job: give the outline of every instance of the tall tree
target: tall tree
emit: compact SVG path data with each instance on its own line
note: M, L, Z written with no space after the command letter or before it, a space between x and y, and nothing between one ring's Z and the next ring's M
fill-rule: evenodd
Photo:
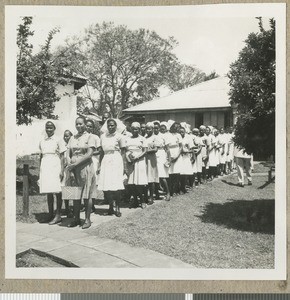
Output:
M18 26L17 33L17 44L18 48L17 59L17 110L16 114L17 124L30 124L33 118L38 118L40 119L44 117L54 118L58 117L53 114L55 103L60 98L56 95L55 88L58 83L64 84L65 80L59 76L63 72L58 60L54 58L51 52L51 42L54 36L59 30L56 28L50 31L44 44L39 52L33 55L33 45L29 42L29 38L33 36L34 32L30 29L32 22L32 17L22 17L22 23Z
M206 73L193 66L184 64L182 64L177 61L174 65L173 63L170 70L166 77L166 84L172 91L176 91L187 88L196 84L218 77L218 75L214 71L207 75Z
M177 43L173 38L163 39L153 31L143 29L131 30L122 25L117 26L112 23L105 23L92 26L85 31L84 37L75 37L67 42L67 46L58 49L58 54L64 54L68 67L75 72L84 76L88 79L88 85L99 91L97 99L90 94L88 88L87 98L89 98L100 114L108 109L114 117L118 116L124 109L142 102L150 100L154 97L158 96L158 88L165 82L165 76L169 71L172 62L176 61L176 57L171 51Z
M238 58L230 67L230 71L228 75L230 79L230 97L232 105L236 110L238 115L235 133L236 135L235 140L236 144L245 148L247 152L257 154L265 157L275 153L275 73L276 69L275 52L275 22L272 18L270 21L270 29L266 31L263 26L261 18L257 18L259 21L259 33L250 33L245 42L245 46L241 51Z

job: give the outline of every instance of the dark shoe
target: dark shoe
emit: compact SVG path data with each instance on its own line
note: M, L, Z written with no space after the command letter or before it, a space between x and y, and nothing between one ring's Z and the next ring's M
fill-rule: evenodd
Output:
M56 218L56 217L51 221L50 220L49 225L54 225L60 223L61 223L62 219L60 218Z
M73 216L73 214L71 210L67 211L66 210L66 214L67 218L72 218Z
M67 227L72 228L72 227L76 227L76 226L80 225L80 221L78 220L79 221L75 220L73 221L70 223L69 223Z
M109 215L113 215L114 214L114 210L113 209L109 209L107 214Z
M121 215L122 215L120 211L116 211L118 212L115 212L115 216L117 217L121 217Z
M91 225L91 221L87 221L89 222L85 222L82 226L82 229L86 229L90 227Z
M248 185L251 186L252 184L251 180L250 182L249 180Z
M166 195L164 200L166 201L170 201L171 196L167 194L168 195Z
M136 208L140 205L137 204L139 203L137 202L134 200L129 203L129 208Z
M148 201L148 205L150 205L154 204L154 201L152 199Z

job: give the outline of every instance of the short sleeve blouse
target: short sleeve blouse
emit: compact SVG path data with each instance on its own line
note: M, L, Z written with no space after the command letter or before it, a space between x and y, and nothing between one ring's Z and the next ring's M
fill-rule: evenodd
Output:
M166 139L166 135L164 134L158 133L160 134L155 135L155 143L156 147L161 148L165 148L163 147L168 145L168 143Z
M180 134L176 133L168 133L167 137L166 135L167 143L170 146L178 146L181 142L182 144L182 138Z
M120 151L121 148L125 147L125 137L123 136L119 133L116 132L112 134L110 133L105 133L101 136L100 143L101 146L104 152L109 151Z
M95 148L96 142L92 135L87 132L82 133L84 134L77 134L71 137L68 143L67 148L71 150L73 156L76 155L84 155L87 153L87 149L90 148L96 149Z
M188 152L190 149L194 147L193 142L193 141L190 135L186 134L185 133L184 139L183 137L181 141L183 149L184 152Z
M91 136L94 141L95 147L96 149L100 147L100 139L97 135L93 134L91 134Z
M61 143L58 138L54 135L50 137L47 136L40 141L39 145L39 149L42 155L43 154L56 154L58 155L66 151L66 147L64 143Z
M135 138L131 137L128 137L126 140L126 150L133 151L138 151L138 152L142 151L143 148L147 148L148 146L146 138L140 135L139 136Z

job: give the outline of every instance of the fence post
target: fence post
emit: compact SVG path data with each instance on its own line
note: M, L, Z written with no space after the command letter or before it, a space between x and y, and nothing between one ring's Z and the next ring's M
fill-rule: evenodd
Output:
M24 164L23 167L24 172L23 173L23 215L24 217L28 217L29 213L29 183L28 179L29 171L29 166L28 164Z

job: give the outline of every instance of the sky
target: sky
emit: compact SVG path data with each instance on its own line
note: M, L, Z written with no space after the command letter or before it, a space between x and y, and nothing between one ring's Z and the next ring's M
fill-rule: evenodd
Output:
M225 75L229 70L229 65L238 58L239 51L245 46L244 42L249 33L259 31L258 25L258 21L255 17L255 12L251 15L240 13L237 18L234 13L216 13L220 10L200 11L178 7L178 9L171 7L167 10L163 8L138 8L130 11L131 8L126 7L121 9L97 7L88 9L84 7L80 8L74 7L76 9L55 10L50 13L37 12L29 14L33 16L33 24L34 36L31 40L34 46L35 50L39 50L39 45L43 43L49 31L53 28L59 26L60 32L55 35L52 44L53 48L63 44L65 39L71 36L82 34L89 25L106 21L112 21L116 24L122 24L127 26L131 29L145 28L156 31L160 36L166 38L172 35L179 43L174 52L182 63L193 65L203 71L209 73L214 70L220 75ZM269 26L267 16L264 20L265 29Z

